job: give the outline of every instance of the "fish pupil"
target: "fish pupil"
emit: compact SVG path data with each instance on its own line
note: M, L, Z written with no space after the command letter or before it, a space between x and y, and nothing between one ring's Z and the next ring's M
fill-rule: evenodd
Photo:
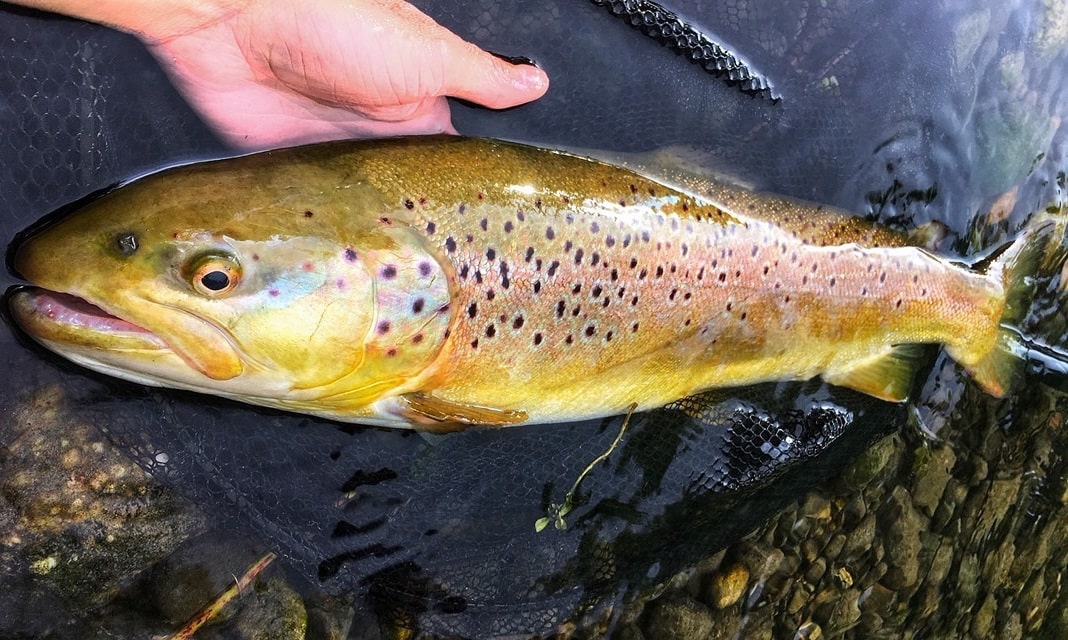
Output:
M228 287L230 283L228 274L220 270L215 270L204 274L201 278L201 282L204 287L212 291L220 291Z

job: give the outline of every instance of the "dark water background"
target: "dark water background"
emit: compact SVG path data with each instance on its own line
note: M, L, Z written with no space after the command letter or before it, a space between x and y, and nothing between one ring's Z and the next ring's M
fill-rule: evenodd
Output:
M7 330L0 332L0 362L11 372L0 394L0 410L8 417L39 389L61 383L74 416L106 432L155 476L282 553L297 580L332 591L357 590L384 616L405 616L432 630L465 634L544 632L616 598L654 585L757 526L780 505L840 470L876 436L905 426L905 411L817 385L769 385L706 401L702 420L671 410L639 418L611 464L588 477L588 499L568 531L533 534L533 522L615 435L619 421L465 434L431 442L407 433L351 428L101 380L27 347ZM442 23L491 51L534 58L553 78L550 93L537 103L498 114L455 104L455 122L461 132L560 146L640 153L664 148L768 190L836 205L905 230L933 220L948 226L944 251L968 254L1012 236L1032 213L1065 200L1068 18L1054 2L767 2L675 3L674 10L736 51L773 82L781 100L741 93L588 1L488 1L416 2ZM0 245L53 209L101 187L163 165L225 154L136 41L106 29L2 6L0 17ZM942 383L942 362L919 388L939 399L919 405L927 429L966 429L958 416L999 409L995 403L962 411L965 382ZM1044 295L1027 326L1055 346L1064 342L1057 295ZM45 616L51 602L16 602L10 605ZM1 274L4 289L19 282L9 272Z

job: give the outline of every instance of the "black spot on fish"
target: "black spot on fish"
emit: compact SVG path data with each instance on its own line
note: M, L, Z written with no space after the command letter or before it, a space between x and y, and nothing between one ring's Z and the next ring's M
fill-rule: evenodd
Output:
M426 226L426 230L428 234L429 235L433 235L435 233L436 229L436 225L433 221L429 221Z
M596 298L600 296L602 292L602 287L599 285L595 285L592 290L591 294L593 298Z
M612 331L608 331L605 336L605 340L606 342L611 341L613 336L613 332Z
M641 237L642 241L646 243L650 242L650 235L648 230L645 230L641 232Z
M534 254L534 248L532 247L528 247L525 254L525 262L529 263L532 259Z
M611 248L612 247L616 244L616 240L615 239L612 235L608 235L605 239L605 243L607 247Z
M726 273L724 272L720 272L718 277L718 281L722 283L725 282L726 278Z
M754 244L752 248L751 249L751 257L755 257L758 254L759 250L759 246Z
M310 218L314 216L314 212L310 210L305 210L303 214L305 218Z
M566 304L564 300L560 300L557 304L556 309L556 318L562 318L564 314L566 308Z
M595 252L594 251L591 255L591 266L596 266L600 263L600 258L599 253Z
M451 236L446 239L445 244L446 250L451 253L456 251L457 246L455 240Z
M533 293L537 294L538 293L539 293L541 289L541 285L540 281L536 280L535 280L532 285Z
M555 237L555 232L552 226L546 228L545 237L549 240L553 240Z
M543 337L541 333L535 333L533 337L533 343L535 346L540 345L543 339Z
M637 332L639 328L639 323L635 321L632 325L631 329L632 333L636 333Z
M556 272L559 267L559 261L553 260L550 264L546 274L550 277L554 276Z
M470 342L471 346L473 349L477 349L479 344L479 342L478 338L476 338Z
M618 273L617 269L613 268L610 272L610 278L613 282L614 281L618 280Z
M483 280L483 278L480 270L476 269L474 273L474 277L477 284L482 284Z
M491 338L495 336L496 330L495 325L491 324L486 327L485 332L486 336Z
M525 221L525 212L522 210L518 210L516 214L517 219L521 222Z
M834 287L836 284L836 279L837 278L833 277L829 280L829 285L830 287Z
M252 260L254 261L258 261L260 260L260 256L258 254L254 253L253 253L251 257Z
M577 283L573 286L572 290L572 294L578 294L581 290L581 283Z
M669 300L674 301L675 298L678 292L678 290L676 289L672 289L669 295Z
M479 223L480 227L483 231L487 231L488 229L488 219L486 218L482 218Z
M353 248L349 247L344 250L344 259L348 262L355 262L358 257L357 252Z
M495 293L493 289L489 289L488 291L487 289L486 296L487 300L492 301L495 297Z
M656 270L656 277L662 277L664 273L664 270L662 266L658 266Z
M542 207L542 202L541 198L536 198L535 203L535 208L540 210Z
M572 311L572 316L574 317L578 317L578 316L581 312L581 305L577 304Z
M391 323L387 320L382 320L377 325L376 329L379 334L384 334L389 332L391 328Z
M524 320L523 316L519 315L514 320L512 325L514 329L521 329L524 324Z
M595 221L591 223L590 228L591 233L595 233L593 234L599 233L600 228L598 223Z
M504 289L508 289L510 285L510 280L508 270L508 263L502 260L500 263L499 271L500 271L502 286Z
M460 279L466 279L469 274L469 265L463 264L460 269L459 273Z
M631 236L629 233L624 236L622 245L624 249L625 248L629 247L629 246L631 242Z
M430 263L426 261L421 261L418 266L418 272L420 276L424 277L428 277L431 273L431 267Z
M647 269L643 268L639 273L638 278L640 279L644 279L647 275Z
M567 240L564 245L564 251L565 253L569 253L573 247L573 243L571 240Z
M458 211L461 215L465 213L466 209L466 205L462 202L458 207Z
M477 304L473 302L469 306L467 312L470 318L474 318L477 314Z
M565 339L565 343L569 345L573 343L573 339L574 340L572 335L568 335Z
M633 269L637 267L638 262L636 258L631 258L630 262L629 263L629 268Z
M425 302L424 298L418 298L413 301L412 310L413 314L418 314L422 312L424 308Z
M887 275L887 274L884 270L880 275L879 279L880 283L884 283L886 279Z
M391 264L387 264L381 269L380 274L382 278L389 279L394 279L397 275L397 269L396 265Z
M410 210L413 210L415 206L415 202L410 199L406 199L403 201L403 205L406 209Z
M486 256L488 260L492 261L496 258L496 254L494 248L490 248L486 250Z
M511 220L507 220L504 224L503 228L506 233L511 233L512 229L513 231L514 226Z

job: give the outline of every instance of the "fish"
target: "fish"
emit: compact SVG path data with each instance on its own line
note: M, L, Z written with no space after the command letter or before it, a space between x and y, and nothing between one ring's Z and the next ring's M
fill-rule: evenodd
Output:
M985 258L969 265L909 244L904 236L834 209L700 180L659 180L591 158L509 142L451 135L315 144L169 168L123 185L15 243L11 265L28 284L9 296L11 315L22 330L45 347L90 369L142 384L183 389L340 421L428 430L576 421L656 408L704 391L773 381L817 378L893 403L907 400L921 345L941 345L984 391L998 397L1008 393L1019 370L1011 325L1028 310L1031 277L1054 236L1052 225L1033 225Z

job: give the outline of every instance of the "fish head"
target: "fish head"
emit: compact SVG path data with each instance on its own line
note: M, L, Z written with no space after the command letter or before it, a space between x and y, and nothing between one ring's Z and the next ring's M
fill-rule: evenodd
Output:
M240 163L207 169L195 166L154 175L120 188L23 240L14 249L12 267L32 284L10 297L13 318L31 337L57 353L94 370L142 383L206 392L269 406L330 415L361 407L419 375L440 349L449 320L449 284L438 261L424 252L408 228L381 214L384 205L354 182L340 193L337 181L318 181L315 174L271 178L275 165L248 168Z

